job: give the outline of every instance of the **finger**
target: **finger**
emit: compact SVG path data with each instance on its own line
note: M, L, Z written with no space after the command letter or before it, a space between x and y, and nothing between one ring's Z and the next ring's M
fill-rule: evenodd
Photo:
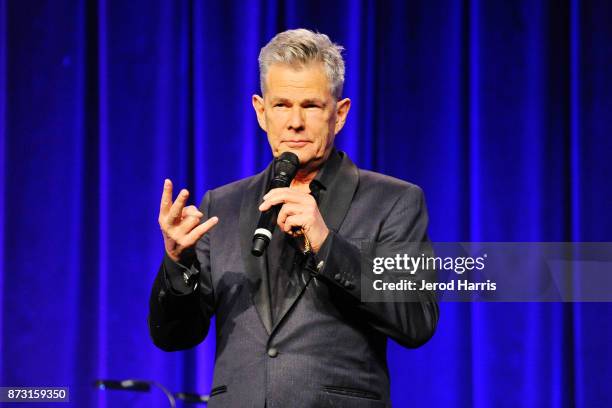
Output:
M302 214L294 214L296 215L291 215L286 218L282 230L286 233L290 233L292 229L302 229L306 224L307 218Z
M294 191L287 187L278 187L280 188L275 188L268 191L263 197L264 200L268 198L270 196L272 196L276 194Z
M289 188L274 188L266 193L263 197L264 201L265 200L279 196L296 197L296 198L301 196L308 195L308 194L298 190Z
M306 204L308 200L309 195L305 193L301 193L290 191L287 188L286 191L275 191L274 193L270 192L270 196L268 194L264 201L259 207L259 211L265 211L275 205L287 203Z
M277 224L283 231L285 221L288 216L298 214L301 210L301 206L291 203L287 203L282 206L278 214L277 219Z
M163 189L160 205L160 215L166 215L172 204L172 187L173 189L172 183L170 179L165 179Z
M182 214L182 218L184 218L190 216L200 217L200 219L203 215L198 209L195 205L191 205L184 208L183 207Z
M219 221L218 217L211 217L206 221L195 228L186 236L185 241L187 244L192 245L216 225Z
M189 194L188 190L182 189L174 202L171 207L169 211L168 217L168 223L172 224L176 223L180 218L184 206L188 198Z
M180 223L175 227L177 231L181 236L186 235L194 229L200 222L203 216L199 215L188 215L182 219Z

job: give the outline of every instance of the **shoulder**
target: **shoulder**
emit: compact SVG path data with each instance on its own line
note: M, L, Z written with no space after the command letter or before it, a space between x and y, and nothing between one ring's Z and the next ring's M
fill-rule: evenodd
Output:
M428 220L428 213L423 190L418 185L397 178L374 172L359 169L360 179L356 197L357 206L368 210L370 214L380 214L377 219L381 220L383 226L387 226L378 238L382 240L401 241L420 241L423 237L415 235L418 228L426 231Z
M264 172L245 178L208 190L202 199L201 208L208 208L212 212L221 210L222 211L230 210L234 211L239 209L242 198L245 193L252 190L256 186L263 180L265 176Z
M260 173L255 175L245 178L237 180L233 182L217 187L208 191L208 194L217 198L224 198L231 197L235 195L240 195L250 186L262 177L262 173Z
M372 171L362 169L358 169L359 175L359 190L364 190L376 194L381 194L386 197L394 196L398 198L405 195L418 197L423 195L422 189L417 185L407 181Z

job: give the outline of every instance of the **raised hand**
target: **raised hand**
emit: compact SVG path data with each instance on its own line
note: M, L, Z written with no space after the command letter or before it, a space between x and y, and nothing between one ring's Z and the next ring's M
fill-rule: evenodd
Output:
M173 188L171 180L166 179L164 183L163 191L161 199L158 221L162 232L166 252L170 258L176 262L184 262L188 256L193 256L193 248L198 240L207 232L215 226L219 221L217 217L212 217L200 224L203 214L193 205L185 207L189 194L188 190L182 189L174 202L172 202Z

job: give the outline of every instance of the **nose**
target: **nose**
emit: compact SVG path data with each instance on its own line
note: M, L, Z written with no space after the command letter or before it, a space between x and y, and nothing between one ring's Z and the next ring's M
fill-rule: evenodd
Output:
M303 113L301 107L295 105L291 111L291 115L289 119L288 125L288 129L296 131L300 131L304 129L304 122Z

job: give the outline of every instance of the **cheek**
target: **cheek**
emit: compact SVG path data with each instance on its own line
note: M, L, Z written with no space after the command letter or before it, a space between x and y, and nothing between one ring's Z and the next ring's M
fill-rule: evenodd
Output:
M307 115L306 118L307 123L307 127L310 127L312 131L320 132L328 127L328 120L324 114L316 112L312 112Z
M330 122L329 115L318 113L314 113L308 116L308 124L307 128L309 128L313 135L317 135L315 139L319 147L325 147L333 136L335 127L335 124Z
M284 114L278 112L274 112L266 116L266 122L269 136L277 140L282 131L285 121Z

